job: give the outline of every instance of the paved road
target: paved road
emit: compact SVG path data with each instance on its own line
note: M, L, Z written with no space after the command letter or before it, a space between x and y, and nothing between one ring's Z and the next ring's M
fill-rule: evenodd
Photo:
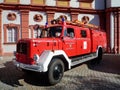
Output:
M42 77L38 74L34 74L36 75L30 74L29 76L25 74L21 71L18 71L14 66L11 60L12 57L6 57L2 59L4 60L0 60L0 90L120 90L120 55L104 55L103 60L101 64L97 66L90 65L89 62L87 63L82 64L75 67L70 70L65 72L64 76L61 82L54 86L49 86L45 83L44 78L45 77Z

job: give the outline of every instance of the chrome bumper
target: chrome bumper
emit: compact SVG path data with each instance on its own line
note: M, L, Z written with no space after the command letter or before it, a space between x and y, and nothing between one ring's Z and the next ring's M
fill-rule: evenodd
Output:
M43 67L39 65L30 65L21 63L16 61L16 59L13 59L13 61L14 65L18 68L32 71L39 72L43 72Z

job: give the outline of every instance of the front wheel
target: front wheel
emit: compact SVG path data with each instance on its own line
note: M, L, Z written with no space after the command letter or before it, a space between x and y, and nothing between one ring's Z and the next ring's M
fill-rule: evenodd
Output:
M48 73L48 78L49 84L53 85L59 83L61 80L63 76L64 72L64 65L62 61L63 60L57 59L59 58L56 58L52 59L52 60L49 66Z

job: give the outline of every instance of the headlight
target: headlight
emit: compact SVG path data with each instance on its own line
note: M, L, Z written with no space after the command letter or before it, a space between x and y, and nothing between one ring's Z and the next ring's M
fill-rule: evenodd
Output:
M37 63L39 60L39 55L35 54L33 58Z

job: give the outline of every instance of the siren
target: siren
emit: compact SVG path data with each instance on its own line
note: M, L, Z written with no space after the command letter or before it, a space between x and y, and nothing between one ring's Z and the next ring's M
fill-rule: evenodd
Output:
M48 26L48 22L45 23L45 28L49 27Z
M65 25L66 25L65 19L63 17L62 19L62 24Z

